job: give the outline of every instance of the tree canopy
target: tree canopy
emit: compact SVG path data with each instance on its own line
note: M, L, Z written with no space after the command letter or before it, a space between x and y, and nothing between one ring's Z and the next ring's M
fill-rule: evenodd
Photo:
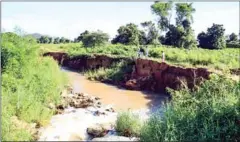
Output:
M99 30L95 32L90 32L82 34L81 40L84 46L87 47L93 47L103 45L107 42L108 42L109 38L109 35L107 33L103 33L103 32Z
M206 34L205 32L201 32L198 36L199 46L203 48L212 49L221 49L226 47L226 42L224 34L225 30L223 26L224 25L217 24L213 24L212 27L208 28Z
M121 26L117 31L118 31L118 35L111 41L113 44L119 43L129 45L139 45L139 42L141 38L139 37L144 34L139 30L137 25L132 23L128 23L130 24L126 24L125 26Z

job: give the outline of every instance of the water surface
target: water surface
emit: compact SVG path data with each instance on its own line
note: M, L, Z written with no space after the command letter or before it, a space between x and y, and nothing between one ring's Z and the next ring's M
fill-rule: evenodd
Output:
M155 109L160 107L162 101L163 102L167 97L167 96L163 94L158 94L150 92L140 91L128 90L111 85L103 83L96 81L91 81L81 74L75 71L72 71L65 68L61 69L66 72L69 78L74 90L74 92L80 92L87 93L87 94L101 98L101 102L106 105L111 105L117 110L125 110L132 109L130 110L149 109Z

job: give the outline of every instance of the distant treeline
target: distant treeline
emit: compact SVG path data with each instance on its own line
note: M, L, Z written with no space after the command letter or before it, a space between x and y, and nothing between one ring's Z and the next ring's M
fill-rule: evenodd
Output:
M59 37L53 38L55 37L46 36L42 36L36 40L38 41L36 42L41 43L47 44L52 43L56 44L63 43L69 43L74 42L72 40L62 37L61 38Z
M192 28L193 18L193 14L196 10L192 5L192 3L177 3L169 2L167 3L155 2L151 6L152 13L158 18L157 25L152 21L148 21L141 23L143 30L139 29L137 25L133 23L129 23L125 25L119 27L117 31L118 33L111 41L112 44L120 43L126 45L158 45L160 44L173 46L187 49L199 47L209 49L220 49L228 47L240 48L238 36L237 34L233 33L227 36L225 34L225 28L220 24L214 24L210 27L204 32L199 33L196 40L194 35L194 31ZM38 39L39 43L54 43L56 44L61 43L78 42L82 42L84 46L88 47L92 47L99 46L103 45L109 41L109 35L101 31L95 31L91 32L86 30L77 37L72 41L63 37L54 39L50 37L43 36ZM176 17L173 17L176 19L176 23L171 23L173 5L175 4Z

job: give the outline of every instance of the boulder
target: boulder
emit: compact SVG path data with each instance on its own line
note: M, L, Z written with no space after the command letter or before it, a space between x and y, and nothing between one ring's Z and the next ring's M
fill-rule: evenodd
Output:
M107 135L108 131L112 129L113 125L111 123L108 123L104 124L97 124L93 126L87 128L87 133L92 136L95 137L102 137L106 135Z

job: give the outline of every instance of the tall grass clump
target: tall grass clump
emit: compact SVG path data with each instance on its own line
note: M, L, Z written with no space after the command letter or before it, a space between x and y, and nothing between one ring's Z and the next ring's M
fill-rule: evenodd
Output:
M142 122L139 115L137 114L135 114L129 111L124 111L126 112L120 112L117 117L116 125L116 129L120 135L126 136L130 137L128 136L138 136L140 135L140 131L142 126Z
M240 86L239 82L235 82L224 77L220 76L213 75L211 80L207 81L199 87L197 91L191 92L186 89L179 91L171 91L173 99L166 104L164 115L161 117L157 114L153 115L149 120L144 126L141 132L141 136L140 137L141 141L224 141L228 140L239 141L240 139L240 95Z
M48 109L49 102L50 103L58 104L60 100L60 94L67 80L65 75L60 71L57 63L53 59L49 58L44 58L39 56L39 47L34 39L29 38L20 36L13 33L3 33L1 39L2 39L1 44L2 49L1 56L2 64L1 62L2 71L2 93L2 100L1 104L2 110L2 133L1 137L3 141L35 140L34 139L33 135L26 129L15 125L11 120L12 116L17 116L20 121L29 123L37 123L41 125L45 125L53 114L53 110Z
M198 48L190 49L192 50L186 49L177 48L169 47L164 47L164 46L160 48L150 48L149 52L149 56L153 58L162 58L162 54L161 51L165 51L166 60L167 62L180 65L187 66L191 65L192 66L201 66L213 68L222 70L227 69L235 68L239 68L239 50L235 49L233 49L211 50Z
M115 63L111 66L108 68L104 68L102 67L98 69L90 70L89 70L84 73L87 77L88 79L93 80L103 81L112 82L119 82L124 81L124 76L131 73L132 71L132 67L131 62L127 61L121 61L116 63Z

